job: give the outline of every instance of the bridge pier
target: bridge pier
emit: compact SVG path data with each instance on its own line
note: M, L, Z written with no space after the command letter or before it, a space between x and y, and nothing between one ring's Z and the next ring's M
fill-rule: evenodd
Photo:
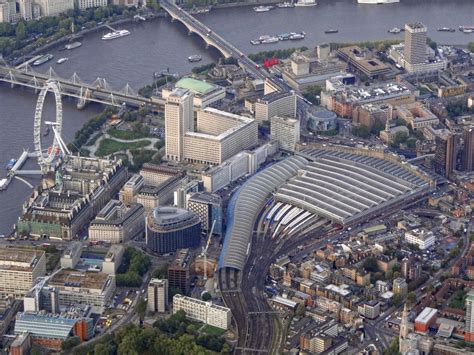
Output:
M87 106L89 102L88 98L90 98L92 94L92 93L88 88L84 91L83 87L81 87L80 92L80 97L78 98L78 102L76 106L78 110L82 110L83 109Z

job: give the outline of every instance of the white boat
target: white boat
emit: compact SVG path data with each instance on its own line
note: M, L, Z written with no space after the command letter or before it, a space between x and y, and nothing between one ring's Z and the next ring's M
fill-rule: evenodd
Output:
M389 30L388 31L388 32L393 34L397 34L401 32L401 29L397 28L399 27L395 27Z
M77 41L66 45L65 44L65 49L70 50L77 48L83 45L82 44L82 43Z
M202 60L202 59L201 55L192 55L188 57L188 61L191 62L198 62Z
M38 66L47 62L51 60L54 56L51 54L46 54L33 62L33 66Z
M102 40L110 40L115 39L129 35L131 33L127 30L119 30L111 32L110 32L106 34L102 37Z
M284 2L282 3L278 3L276 6L279 8L293 8L295 5L293 3L289 2Z
M61 64L69 60L69 58L65 57L58 59L57 64Z
M314 0L298 0L295 4L296 7L307 7L316 6L317 4L318 3Z
M271 36L261 41L262 44L269 44L274 43L279 41L279 38L276 36Z
M399 0L358 0L358 4L383 4L398 3L401 1Z
M466 25L462 25L464 26L459 26L459 30L464 33L473 33L474 31L474 26Z
M274 7L270 6L265 6L261 5L261 6L254 7L253 10L256 12L267 12L269 11Z
M291 40L300 40L305 38L306 33L304 32L297 33L293 32L291 32L289 38Z
M253 40L252 40L249 42L253 45L256 45L261 44L261 40L257 39Z

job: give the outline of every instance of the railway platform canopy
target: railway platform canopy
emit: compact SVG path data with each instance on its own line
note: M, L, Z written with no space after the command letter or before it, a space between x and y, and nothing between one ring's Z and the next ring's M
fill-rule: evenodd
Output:
M282 185L288 180L297 174L297 172L308 164L308 160L300 156L292 156L270 166L251 177L232 197L228 206L228 222L223 247L219 261L218 268L222 269L227 267L242 270L245 264L251 245L251 239L255 222L261 211L272 194Z
M343 151L334 151L308 148L302 150L299 154L309 161L298 173L279 188L275 196L275 200L292 205L329 219L337 223L347 225L374 216L399 204L416 199L430 191L430 181L410 166L401 162L365 155L360 155Z

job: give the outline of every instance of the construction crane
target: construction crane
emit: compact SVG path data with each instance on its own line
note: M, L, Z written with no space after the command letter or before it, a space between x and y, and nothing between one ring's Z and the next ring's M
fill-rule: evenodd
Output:
M216 220L213 220L213 221L206 245L203 247L203 251L202 252L204 255L204 280L207 281L207 253L210 243L213 231L215 226Z
M59 272L64 269L61 267L55 271L51 274L47 276L38 278L36 281L35 285L30 289L29 293L35 293L35 303L39 302L39 298L41 291L47 282ZM38 306L39 308L39 303Z

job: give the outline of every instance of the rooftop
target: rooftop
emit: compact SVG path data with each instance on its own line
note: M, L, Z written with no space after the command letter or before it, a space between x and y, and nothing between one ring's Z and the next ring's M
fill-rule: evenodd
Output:
M57 287L91 289L95 289L102 290L105 286L108 281L111 277L107 274L103 273L91 272L84 272L73 270L61 270L49 281L49 285Z
M178 88L187 89L194 93L200 94L202 95L211 92L216 89L216 86L212 84L208 83L204 81L198 80L191 78L183 78L176 82L175 86Z
M382 208L423 191L429 187L427 183L402 164L378 158L339 151L334 151L311 148L305 148L299 152L304 157L312 161L304 167L279 189L274 197L278 201L289 204L326 218L345 224L350 223L369 215Z
M423 311L416 317L415 322L417 323L421 323L425 324L427 323L437 314L438 310L433 308L427 307L425 307Z

